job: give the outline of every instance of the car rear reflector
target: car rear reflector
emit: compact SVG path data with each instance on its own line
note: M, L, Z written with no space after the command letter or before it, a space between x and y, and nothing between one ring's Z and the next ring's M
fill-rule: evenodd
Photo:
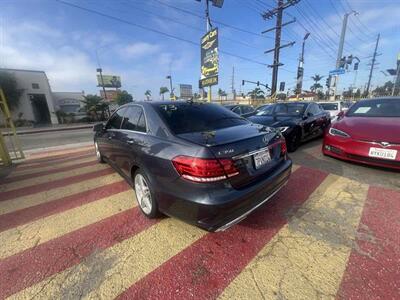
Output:
M194 157L186 156L176 156L172 161L177 171L183 178L196 182L215 182L240 174L236 168L232 159L206 159Z
M285 139L282 139L281 142L281 156L282 156L286 155L287 151L287 147Z

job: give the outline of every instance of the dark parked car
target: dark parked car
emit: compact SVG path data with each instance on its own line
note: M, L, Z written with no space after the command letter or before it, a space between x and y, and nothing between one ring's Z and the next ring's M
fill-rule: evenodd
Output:
M251 121L258 124L279 128L285 138L287 143L288 151L293 152L299 147L300 143L323 135L324 131L330 124L330 117L329 113L323 110L317 103L311 102L287 102L270 105L254 115L248 118Z
M285 141L280 132L271 128L251 123L219 105L193 102L166 102L140 102L120 107L110 118L106 124L98 124L94 126L95 135L94 140L97 158L100 162L107 161L133 186L140 209L148 218L156 217L158 212L173 216L211 231L223 230L245 218L248 214L272 197L287 181L290 175L292 162L287 156Z
M232 111L238 115L242 116L254 112L255 109L252 106L243 104L236 104L232 105L224 105L224 107Z

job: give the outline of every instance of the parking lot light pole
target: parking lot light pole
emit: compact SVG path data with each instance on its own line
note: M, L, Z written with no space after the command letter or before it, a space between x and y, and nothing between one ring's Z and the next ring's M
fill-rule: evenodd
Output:
M99 74L100 75L101 83L103 90L105 99L108 100L107 97L107 95L106 90L104 86L104 82L102 72L102 68L97 68L97 70L96 70Z

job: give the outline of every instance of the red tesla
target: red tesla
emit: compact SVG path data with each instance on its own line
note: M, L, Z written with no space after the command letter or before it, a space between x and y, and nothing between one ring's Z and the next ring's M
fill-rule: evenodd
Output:
M400 98L378 98L360 101L356 103L345 113L341 113L337 121L332 124L325 134L322 150L324 154L341 159L377 166L400 169Z

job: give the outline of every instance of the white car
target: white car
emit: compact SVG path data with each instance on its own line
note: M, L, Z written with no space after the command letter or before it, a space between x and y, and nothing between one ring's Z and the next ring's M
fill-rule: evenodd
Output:
M342 111L347 111L349 107L348 104L342 101L327 101L325 102L318 102L318 103L324 110L329 112L332 120L336 119L337 115Z

